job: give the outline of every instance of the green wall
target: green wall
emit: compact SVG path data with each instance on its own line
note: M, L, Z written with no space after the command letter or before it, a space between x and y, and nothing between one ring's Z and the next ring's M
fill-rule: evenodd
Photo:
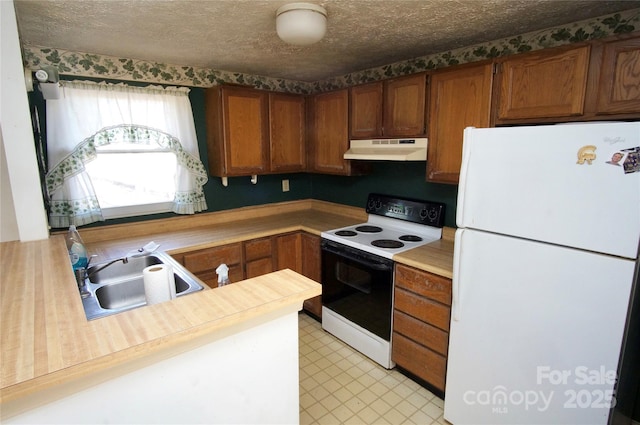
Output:
M382 161L378 162L371 162L372 170L368 176L347 177L312 174L312 198L364 208L368 194L373 192L404 197L441 202L446 204L445 219L445 226L454 227L457 191L457 186L443 184L429 183L425 181L426 171L425 162L395 162Z

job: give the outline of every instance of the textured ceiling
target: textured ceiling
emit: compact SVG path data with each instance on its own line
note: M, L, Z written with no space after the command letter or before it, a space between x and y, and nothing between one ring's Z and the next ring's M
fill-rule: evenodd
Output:
M128 1L72 0L15 0L20 36L23 44L187 66L193 66L303 81L315 81L430 54L640 7L640 1L542 0L340 0L311 1L326 7L328 14L328 27L326 37L317 44L301 47L287 45L278 38L275 31L275 13L279 6L291 2L279 0L132 0Z

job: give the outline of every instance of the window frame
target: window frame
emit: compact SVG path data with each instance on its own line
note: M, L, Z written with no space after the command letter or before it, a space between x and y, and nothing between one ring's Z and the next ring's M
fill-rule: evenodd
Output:
M169 201L144 203L124 205L112 207L100 207L104 220L166 213L173 212L174 200ZM119 154L130 154L134 155L148 153L171 153L175 156L175 152L170 149L155 147L145 147L138 144L129 144L131 149L124 148L125 144L120 143L116 145L112 144L96 147L96 158L92 162L97 160L100 155ZM85 170L92 180L94 179L90 172L89 167L85 166ZM96 191L94 185L94 191L99 202L100 199L98 191ZM173 193L175 195L175 189Z

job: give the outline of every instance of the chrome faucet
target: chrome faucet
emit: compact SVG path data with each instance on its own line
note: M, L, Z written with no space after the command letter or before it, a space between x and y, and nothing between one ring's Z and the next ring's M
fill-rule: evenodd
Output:
M123 257L111 261L101 266L94 270L92 270L86 274L86 278L90 277L96 273L120 261L122 261L123 265L128 263L128 257ZM88 267L87 265L87 269L88 271Z
M89 271L89 266L93 258L97 257L97 255L91 255L87 264L86 268L80 268L75 270L75 276L78 288L82 297L85 298L91 295L87 288L87 280L96 273L104 269L117 262L122 261L124 265L128 263L128 258L124 257L113 260L93 270Z

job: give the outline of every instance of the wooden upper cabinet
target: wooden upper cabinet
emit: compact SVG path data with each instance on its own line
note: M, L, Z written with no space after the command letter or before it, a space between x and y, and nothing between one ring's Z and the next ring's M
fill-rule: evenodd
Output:
M603 43L602 57L597 96L597 113L604 114L640 113L640 37L620 40Z
M350 88L350 138L357 139L379 137L383 135L383 112L382 108L383 102L383 81L356 86Z
M309 151L308 170L312 172L343 175L360 174L366 170L365 165L344 159L344 153L349 149L348 103L348 89L316 94L309 99L308 106L311 145Z
M354 139L385 137L424 136L425 131L426 74L422 73L351 87L350 92L350 136Z
M493 63L486 63L480 64L465 65L435 72L431 77L429 90L430 96L428 127L427 180L434 182L458 184L462 156L463 132L466 127L472 126L480 128L490 127L491 98L493 74Z
M206 114L208 150L210 173L217 176L235 176L257 174L262 174L268 171L269 158L268 145L268 100L267 93L249 88L230 86L218 86L206 90Z
M306 170L305 125L305 100L304 96L276 93L269 93L269 120L270 130L269 134L270 146L270 171L275 172L298 172Z
M499 61L500 65L498 77L499 86L496 124L505 123L535 118L554 118L578 116L583 114L589 62L590 46L586 45L581 47L545 50L537 52L511 56Z
M385 137L419 136L425 134L425 125L426 73L422 73L396 78L384 81L383 124L383 132Z

